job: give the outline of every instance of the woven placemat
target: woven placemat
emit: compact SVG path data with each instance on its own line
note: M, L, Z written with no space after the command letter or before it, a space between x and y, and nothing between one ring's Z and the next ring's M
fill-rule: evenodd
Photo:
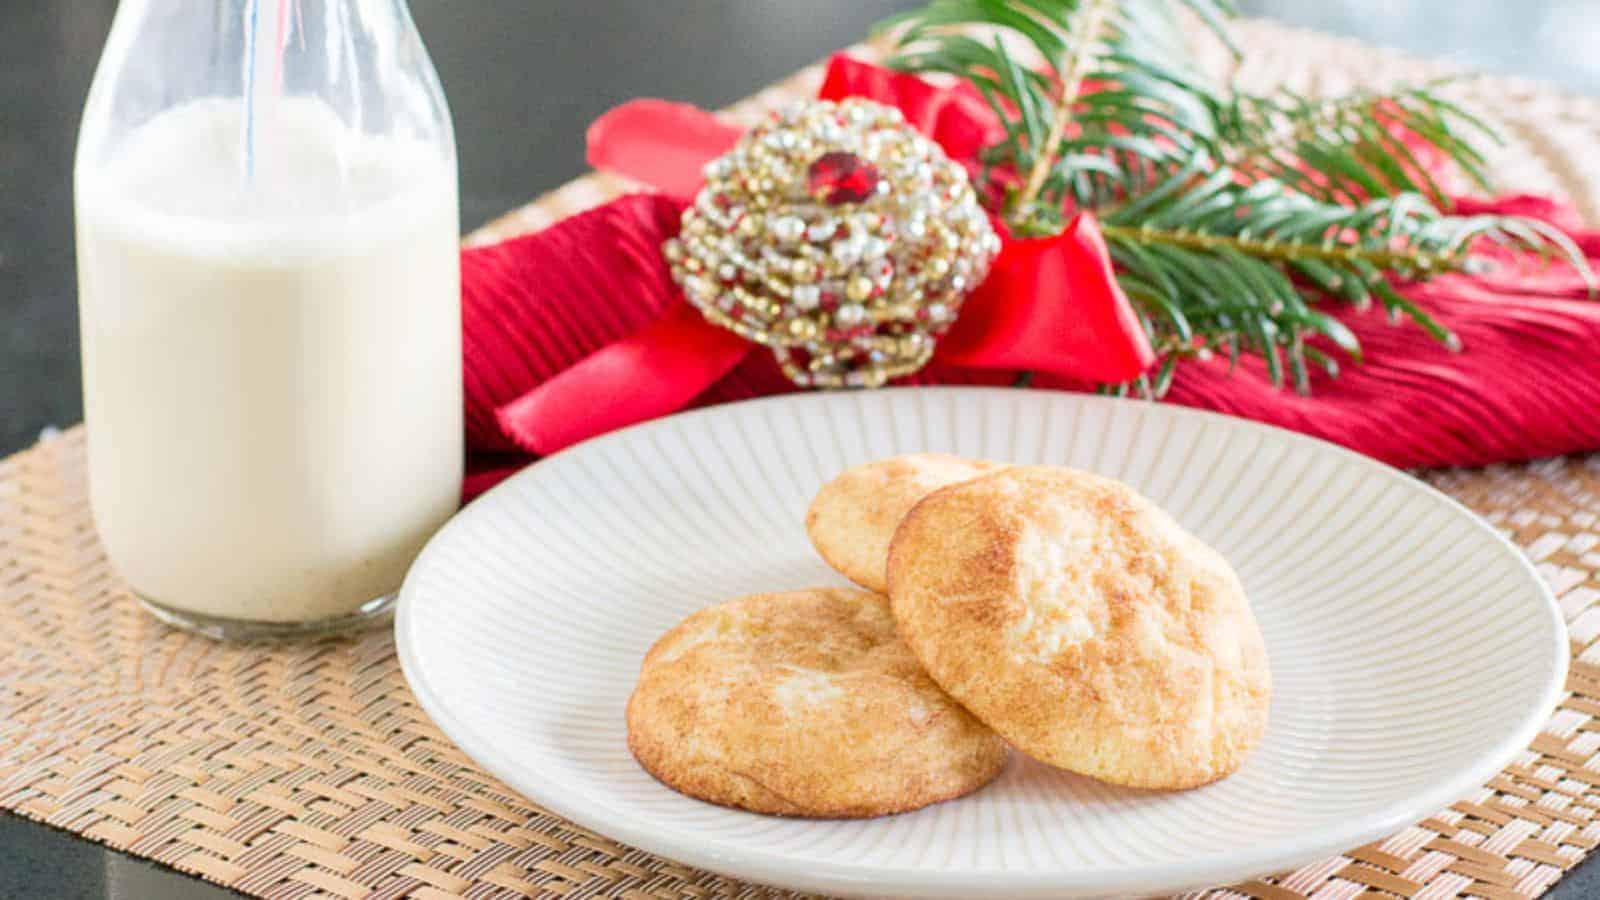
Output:
M539 809L480 771L429 722L405 687L388 633L269 647L225 645L166 629L136 607L100 551L86 502L82 430L78 428L0 462L0 806L251 894L277 898L596 896L656 898L779 896L628 848ZM1530 553L1561 599L1575 646L1569 696L1530 749L1480 791L1393 837L1285 875L1206 895L1271 899L1377 897L1536 897L1600 842L1600 463L1598 456L1429 474L1428 479L1482 513ZM1600 202L1600 177L1588 179L1578 166L1600 134L1600 104L1512 81L1482 80L1457 86L1513 137L1495 165L1511 184L1572 196L1592 220ZM1242 29L1250 60L1243 81L1323 90L1435 73L1429 66L1341 41L1252 22ZM591 175L473 236L479 241L536 228L626 187L614 180ZM815 87L818 72L811 70L737 107L739 117Z

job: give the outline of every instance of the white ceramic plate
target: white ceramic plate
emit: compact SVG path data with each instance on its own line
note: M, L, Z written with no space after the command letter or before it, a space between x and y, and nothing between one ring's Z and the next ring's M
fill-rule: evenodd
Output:
M1225 883L1289 868L1385 835L1441 809L1482 784L1531 741L1557 699L1568 661L1564 626L1552 597L1522 555L1470 512L1416 480L1334 446L1240 420L1175 407L1040 391L989 389L910 389L781 397L684 414L594 440L533 466L465 509L429 545L404 582L396 626L400 659L422 706L459 746L494 775L558 814L641 849L743 879L819 892L926 897L1125 896ZM650 779L625 749L624 706L643 654L659 635L696 608L749 593L845 582L817 560L803 531L803 514L818 485L850 464L921 449L1019 462L1067 464L1127 480L1234 562L1263 627L1276 679L1268 736L1239 773L1210 787L1171 795L1116 789L1017 757L995 783L968 797L902 816L854 822L780 819L724 809L678 795Z

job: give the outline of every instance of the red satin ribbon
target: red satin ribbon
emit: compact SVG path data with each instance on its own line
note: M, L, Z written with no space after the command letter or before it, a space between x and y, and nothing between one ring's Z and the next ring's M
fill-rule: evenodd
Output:
M546 453L602 433L630 425L657 412L681 409L710 385L722 378L753 348L751 344L727 329L711 326L685 301L674 303L661 319L623 340L608 345L496 412L500 425L517 444L533 453Z
M587 131L587 160L594 169L625 175L670 195L690 200L704 181L701 171L705 163L729 151L744 132L691 105L647 98L627 102L603 114Z
M898 108L909 124L938 143L950 158L976 168L977 155L984 148L1005 139L1005 129L976 90L968 82L959 82L953 87L936 86L917 76L866 63L843 54L837 54L831 58L818 94L819 99L840 100L851 97L863 97Z
M988 277L967 299L958 320L937 346L937 356L943 361L961 366L1039 371L1088 382L1124 382L1136 378L1153 364L1155 357L1136 314L1116 283L1108 250L1094 216L1082 212L1057 237L1026 240L1007 239Z
M1115 280L1109 256L1093 217L1081 213L1060 236L1023 240L1006 238L989 278L971 295L952 333L939 345L938 358L960 366L1003 370L1030 369L1085 381L1122 382L1138 376L1156 359L1132 307ZM538 454L549 454L588 437L679 410L736 365L748 345L692 313L680 302L669 320L634 333L570 367L496 412L500 427L518 446ZM703 165L732 147L740 132L694 106L649 99L628 102L602 116L588 131L588 158L593 166L640 181L676 197L688 198L701 186ZM919 78L837 55L831 61L819 95L827 100L859 95L898 106L911 124L939 142L950 157L976 167L976 154L1004 129L981 99L969 89L936 87Z

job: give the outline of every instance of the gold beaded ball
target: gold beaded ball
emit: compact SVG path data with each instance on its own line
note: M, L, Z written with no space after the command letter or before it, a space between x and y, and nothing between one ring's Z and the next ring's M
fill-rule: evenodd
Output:
M771 348L787 377L805 387L874 387L922 368L932 356L935 340L954 321L965 295L985 277L1000 245L963 168L905 122L899 110L870 101L849 98L841 102L809 101L772 114L744 135L732 150L705 166L706 184L683 215L681 233L663 246L675 280L706 319Z

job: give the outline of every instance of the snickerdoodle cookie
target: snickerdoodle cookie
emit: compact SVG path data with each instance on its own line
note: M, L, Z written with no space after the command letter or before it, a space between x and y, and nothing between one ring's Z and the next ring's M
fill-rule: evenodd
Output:
M918 503L894 534L888 568L889 593L900 632L935 681L971 712L1023 751L1045 762L1120 785L1168 789L1198 786L1233 773L1266 731L1271 677L1261 634L1234 570L1218 553L1181 528L1168 514L1121 482L1059 467L1015 467L940 489Z
M907 811L969 793L996 777L1008 754L1003 741L945 694L927 675L898 635L885 597L852 589L821 588L750 596L698 611L661 637L647 654L626 713L629 749L642 766L665 785L702 800L764 813L816 817L867 817Z
M828 564L855 583L880 593L886 590L885 568L891 538L903 518L917 502L934 490L993 471L1000 464L942 454L920 453L898 456L849 468L823 486L813 500L806 515L806 528L813 545Z

